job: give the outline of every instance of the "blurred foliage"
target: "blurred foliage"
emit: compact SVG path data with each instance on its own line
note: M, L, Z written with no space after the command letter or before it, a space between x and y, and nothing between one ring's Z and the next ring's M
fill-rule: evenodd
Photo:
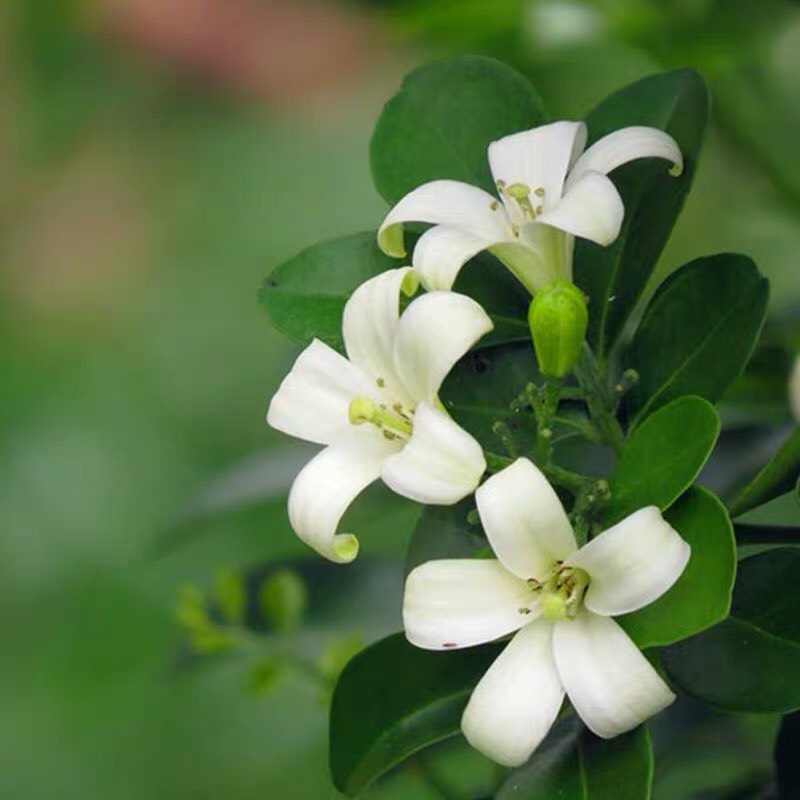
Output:
M0 592L4 637L0 671L0 795L34 800L180 798L335 798L326 769L326 720L317 682L239 644L176 671L179 630L172 613L182 585L194 586L179 600L183 626L206 626L219 565L231 565L215 592L231 623L243 612L236 575L250 576L252 564L289 565L302 576L309 593L308 615L294 642L330 681L356 646L397 629L403 553L417 510L374 489L352 511L359 530L381 523L369 546L384 566L367 567L353 597L323 565L310 577L302 568L308 553L288 529L280 479L260 494L251 490L263 474L238 468L285 444L262 423L266 402L293 356L256 307L255 291L266 269L318 240L375 227L384 208L369 181L368 139L382 99L391 95L409 64L452 52L482 52L508 60L532 78L552 116L579 116L617 86L665 67L692 65L709 79L714 97L713 128L688 205L659 267L661 276L692 255L735 250L750 253L773 282L771 338L732 399L730 419L780 425L789 419L779 375L798 346L800 219L800 46L800 5L776 0L600 0L596 2L417 0L359 4L391 42L385 53L373 53L369 80L283 108L178 73L154 55L110 36L92 0L10 1L0 8L0 343ZM658 798L723 797L769 780L776 720L739 721L680 706L665 718L656 739ZM368 796L385 800L437 798L437 782L477 797L495 785L491 764L455 742L403 774L392 775ZM190 504L224 473L233 479L226 504ZM773 523L797 512L794 501L770 507ZM689 737L674 727L691 721Z

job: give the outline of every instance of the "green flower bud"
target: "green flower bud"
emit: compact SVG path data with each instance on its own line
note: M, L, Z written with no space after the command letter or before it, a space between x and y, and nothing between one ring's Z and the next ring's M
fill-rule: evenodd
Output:
M580 355L588 324L588 312L584 296L575 285L564 281L554 281L547 284L536 293L529 307L528 320L540 371L544 376L563 377L571 371Z

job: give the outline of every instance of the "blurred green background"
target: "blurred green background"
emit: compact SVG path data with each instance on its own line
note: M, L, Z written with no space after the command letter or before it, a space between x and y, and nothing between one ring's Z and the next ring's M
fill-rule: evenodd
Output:
M299 798L336 798L326 773L326 682L303 668L282 670L275 682L253 691L253 670L262 660L259 637L199 659L190 659L174 611L184 585L211 588L221 567L245 572L291 561L306 582L311 600L306 624L289 645L309 663L326 663L328 679L351 648L398 628L402 557L416 509L374 489L351 512L363 535L364 559L332 576L293 536L285 518L284 493L305 452L265 427L265 405L297 352L271 329L255 298L259 284L271 267L320 239L377 227L385 207L371 186L367 149L373 123L405 72L430 58L469 51L502 57L532 77L553 116L579 118L605 94L645 74L675 66L693 65L708 77L714 97L714 122L691 199L660 266L662 274L696 255L732 249L751 254L773 283L772 317L787 318L800 303L800 4L730 0L527 2L521 0L353 3L251 0L9 0L0 6L0 612L0 797L48 798ZM697 724L676 744L668 726L661 737L657 797L723 797L723 783L743 787L769 770L771 719L718 722L688 707L674 713ZM485 793L495 777L492 766L455 744L375 787L373 798L436 798L439 779Z

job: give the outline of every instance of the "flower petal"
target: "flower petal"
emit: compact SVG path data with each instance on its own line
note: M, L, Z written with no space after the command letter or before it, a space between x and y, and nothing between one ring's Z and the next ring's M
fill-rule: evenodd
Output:
M532 462L523 457L482 483L476 492L476 502L484 530L496 555L507 568L521 578L541 578L550 570L555 561L566 559L575 553L577 546L570 522L558 497L544 476Z
M343 315L343 336L346 350L351 361L361 367L374 382L378 378L393 384L392 388L400 389L394 368L393 349L399 316L400 293L413 294L418 285L417 276L411 266L387 271L366 281L357 288L346 304ZM371 394L378 388L373 384Z
M489 144L488 155L491 171L495 181L502 181L507 185L518 183L526 184L532 192L541 189L545 191L541 197L535 195L531 199L534 206L541 205L546 210L555 206L561 198L564 182L570 166L586 144L586 127L583 122L560 121L508 136ZM513 214L514 202L504 198L507 206Z
M634 728L672 703L675 696L643 655L614 620L584 611L575 620L556 623L553 637L553 647L558 673L571 703L585 724L597 735L603 738L611 738Z
M444 413L425 403L420 403L415 413L411 438L402 450L386 459L382 471L382 479L394 491L401 495L425 504L442 505L454 504L475 490L486 468L482 449L476 440Z
M624 208L620 195L611 181L605 176L595 171L586 174L566 192L560 204L538 216L537 222L549 225L579 237L593 241L604 246L613 242L618 236L624 215Z
M372 382L360 369L330 347L319 340L314 340L298 357L290 371L271 400L267 415L267 421L270 426L292 436L320 444L328 444L350 428L348 413L350 402L355 397L375 390Z
M527 584L510 574L498 561L482 559L447 559L427 562L411 571L406 580L403 610L403 623L407 638L415 646L426 649L439 650L469 647L491 641L518 629L531 619L531 614L519 611L528 607L535 598Z
M674 175L680 175L683 168L683 159L679 146L670 135L658 129L644 126L632 126L615 131L599 140L588 148L576 162L568 177L567 188L575 185L583 176L591 172L607 174L623 164L642 158L661 158L669 161L674 165L670 172Z
M365 431L364 435L352 434L347 440L328 447L313 458L299 473L291 488L288 501L289 518L293 529L301 539L324 556L337 563L347 563L357 557L358 541L353 534L336 534L339 521L350 504L363 489L379 477L383 460L398 447L394 442L389 442L376 432Z
M417 298L406 308L398 324L394 350L394 365L400 379L414 400L434 402L441 384L456 362L484 335L493 329L493 323L481 306L471 298L454 292L436 291Z
M543 240L551 238L553 233L566 240L573 238L547 226L532 223L527 226L524 242L498 244L491 247L490 252L497 257L528 290L533 294L549 282L558 279L571 279L571 258L568 262L562 249L561 257L550 248L540 246Z
M473 691L461 721L462 731L472 746L495 761L507 767L519 766L527 760L545 737L557 717L563 701L564 693L555 665L552 653L552 624L538 620L527 625L519 631L486 673Z
M663 518L657 506L649 506L633 513L589 542L569 562L589 573L591 580L584 599L586 607L595 613L606 616L616 616L634 611L651 603L667 591L681 575L690 557L691 548Z
M412 263L419 274L423 286L428 290L450 290L457 276L464 264L478 253L488 248L492 243L465 230L454 226L439 225L428 230L418 240L413 253Z
M449 225L465 229L477 237L486 239L488 243L514 238L504 209L492 195L472 185L452 180L437 180L422 185L405 196L389 211L378 232L378 246L390 256L405 257L402 234L402 222L420 222Z

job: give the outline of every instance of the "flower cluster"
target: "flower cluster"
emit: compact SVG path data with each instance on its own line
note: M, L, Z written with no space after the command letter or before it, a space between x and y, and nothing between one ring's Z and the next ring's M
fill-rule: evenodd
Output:
M608 246L619 235L624 213L622 199L607 173L635 158L660 158L670 162L672 175L682 171L681 152L670 136L654 128L630 127L612 133L586 149L587 132L584 123L558 122L506 137L489 145L488 158L499 196L457 181L439 180L419 186L390 210L378 232L378 245L390 256L405 257L402 227L407 222L432 223L415 246L411 266L390 270L363 283L345 306L342 331L347 358L316 339L302 352L270 403L267 420L275 429L325 447L299 473L289 495L289 518L297 535L326 558L343 564L357 557L358 539L338 529L344 512L364 488L379 478L395 492L423 504L451 505L474 493L481 524L496 558L429 561L413 570L406 582L403 619L408 640L418 647L435 650L470 647L514 634L511 640L477 686L462 718L462 729L472 745L503 765L524 762L547 734L566 696L591 731L607 739L631 729L674 700L669 688L613 618L644 607L666 592L680 576L690 556L689 547L654 506L640 509L579 547L567 514L541 470L523 457L484 480L488 466L481 445L449 416L437 395L453 365L492 329L492 321L477 301L451 290L462 266L480 251L490 250L534 296L529 319L541 371L561 377L571 369L576 348L559 326L560 314L575 320L581 343L587 323L581 294L572 284L572 255L575 236ZM402 297L412 298L401 313Z

